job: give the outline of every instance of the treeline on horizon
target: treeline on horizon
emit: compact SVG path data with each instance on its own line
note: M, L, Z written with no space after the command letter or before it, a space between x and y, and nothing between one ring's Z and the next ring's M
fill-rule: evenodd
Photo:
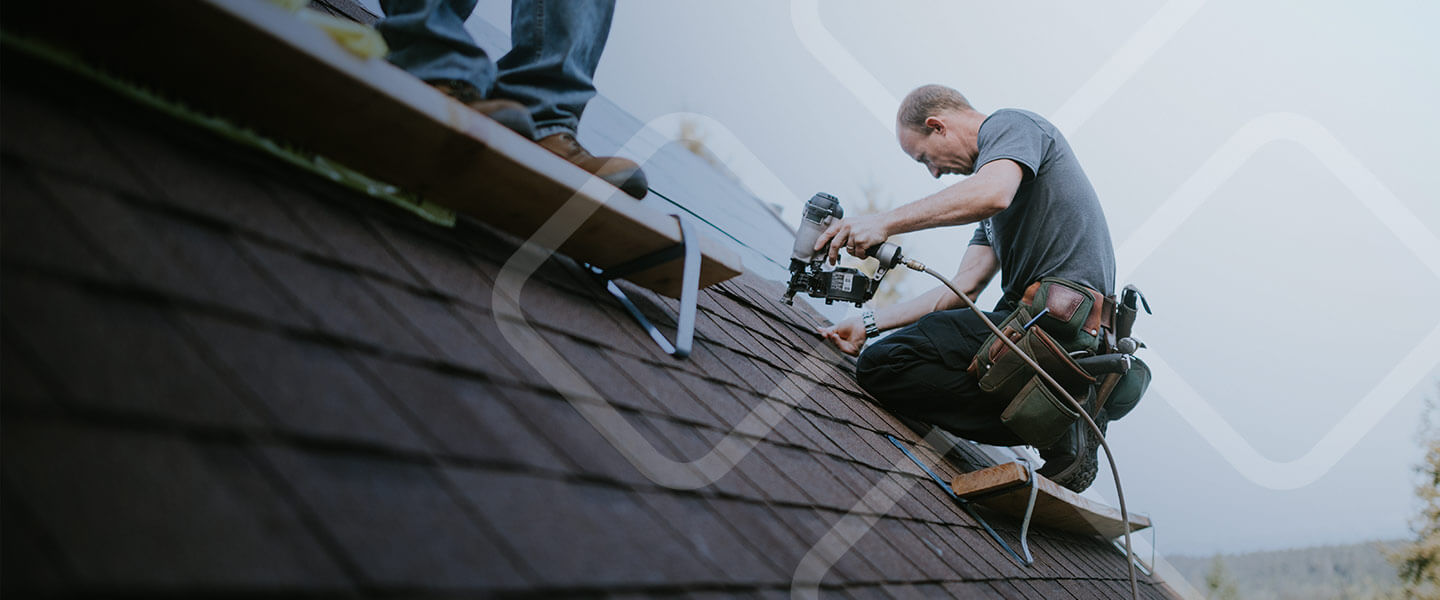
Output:
M1201 557L1189 556L1166 556L1167 560L1183 575L1190 584L1213 599L1254 600L1385 600L1401 597L1401 583L1394 563L1387 559L1386 551L1394 551L1407 541L1398 540L1235 554L1221 554Z

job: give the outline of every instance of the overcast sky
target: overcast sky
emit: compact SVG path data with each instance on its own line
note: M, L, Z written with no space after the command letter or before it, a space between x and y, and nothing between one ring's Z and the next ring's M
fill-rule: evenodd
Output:
M792 210L817 190L857 199L861 185L875 184L895 203L909 202L959 179L935 180L898 150L891 125L897 100L916 85L934 82L959 88L983 112L1018 106L1048 116L1065 132L1101 197L1119 253L1120 281L1141 285L1157 313L1136 325L1158 376L1141 407L1109 430L1131 507L1155 519L1161 552L1197 554L1405 537L1414 511L1412 468L1422 457L1415 433L1424 396L1440 396L1440 203L1436 203L1440 94L1440 7L1424 0L1363 3L1212 1L1036 3L621 0L597 79L600 92L645 122L681 110L705 115L724 128L707 136L721 159L753 152L762 166L736 170L758 196ZM907 235L907 253L948 271L956 268L970 226ZM476 17L508 31L506 3L484 3ZM1103 474L1093 493L1114 497Z

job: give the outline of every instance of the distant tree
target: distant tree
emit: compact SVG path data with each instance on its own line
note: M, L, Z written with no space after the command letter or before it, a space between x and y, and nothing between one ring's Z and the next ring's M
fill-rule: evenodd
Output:
M1236 583L1230 578L1223 559L1220 554L1216 554L1212 561L1210 569L1205 576L1206 598L1213 600L1239 600L1239 593Z
M1406 598L1440 599L1440 425L1436 422L1440 412L1436 398L1429 398L1426 403L1420 427L1420 440L1424 449L1424 459L1416 469L1421 478L1414 491L1421 504L1420 512L1412 526L1417 538L1390 555L1397 568ZM1440 391L1440 381L1436 388Z
M674 140L685 149L703 160L732 180L739 181L738 176L732 172L726 164L708 146L708 135L704 130L698 119L690 117L680 119Z

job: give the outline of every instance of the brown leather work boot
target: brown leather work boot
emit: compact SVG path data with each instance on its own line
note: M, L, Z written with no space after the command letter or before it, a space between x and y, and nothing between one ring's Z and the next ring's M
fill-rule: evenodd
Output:
M528 109L523 105L515 101L499 99L485 99L473 85L465 81L453 80L439 80L426 82L430 85L515 132L533 141L535 134L534 125Z
M586 171L601 178L637 199L643 198L648 191L648 184L644 173L636 163L627 159L616 157L595 157L579 145L572 134L562 132L545 137L536 143L555 154L570 161Z

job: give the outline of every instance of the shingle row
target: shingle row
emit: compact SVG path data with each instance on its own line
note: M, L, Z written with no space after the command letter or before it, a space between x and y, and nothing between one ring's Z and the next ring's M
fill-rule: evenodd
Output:
M495 306L493 284L516 242L473 222L446 231L103 95L92 88L7 56L0 140L0 305L5 587L66 592L346 592L505 591L528 594L782 595L819 540L858 521L872 524L820 579L827 592L849 596L1110 597L1124 576L1124 561L1102 542L1035 533L1036 569L1017 568L885 435L898 436L947 478L955 470L899 422L870 403L848 374L850 363L814 336L815 315L777 302L777 285L745 276L703 292L696 350L687 362L665 357L577 263L559 256L545 262L520 294L523 328ZM749 450L710 485L675 490L646 473L644 463L688 463L733 442ZM677 303L622 282L641 308L672 335ZM526 354L515 332L530 332L578 378L557 381L554 362ZM644 441L641 451L618 449L596 419L613 419ZM891 506L861 503L879 485L899 490ZM773 415L774 428L755 426L757 415ZM1014 527L996 524L1014 542Z

